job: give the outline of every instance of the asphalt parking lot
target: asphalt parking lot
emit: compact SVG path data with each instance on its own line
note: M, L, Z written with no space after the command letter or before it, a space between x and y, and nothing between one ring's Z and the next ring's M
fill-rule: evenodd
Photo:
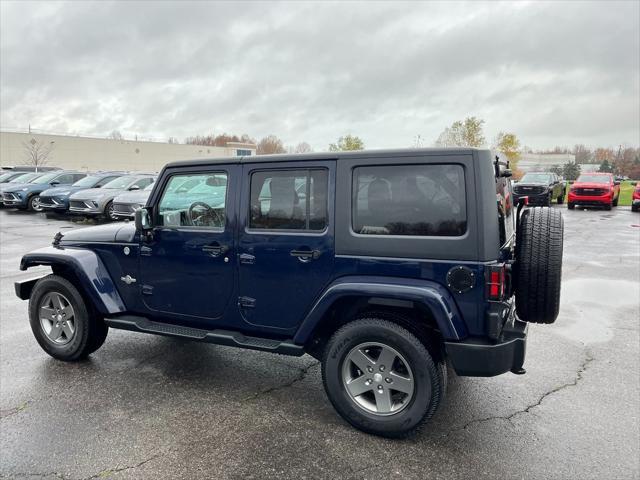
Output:
M93 478L287 478L369 479L388 478L559 478L638 478L640 474L640 306L640 217L625 206L612 211L563 209L565 228L562 306L558 321L552 326L531 326L525 376L508 374L489 379L457 378L451 373L446 403L419 436L403 441L386 440L361 433L343 422L333 410L322 388L318 363L310 357L294 358L112 330L104 346L87 360L73 365L48 358L33 339L27 318L27 304L14 297L13 281L34 277L34 271L20 272L18 266L21 254L48 244L59 229L74 227L70 221L12 211L0 211L0 410L0 478L88 479Z

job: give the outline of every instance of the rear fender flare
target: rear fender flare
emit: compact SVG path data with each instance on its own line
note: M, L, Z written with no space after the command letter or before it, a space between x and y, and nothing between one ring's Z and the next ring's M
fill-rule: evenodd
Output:
M410 301L425 306L432 313L444 340L459 340L467 336L467 330L459 311L450 293L441 285L433 281L379 277L343 277L327 287L312 308L301 324L294 337L293 341L297 344L306 344L322 321L325 314L335 302L344 297L356 297L381 298Z
M114 314L126 311L125 306L108 271L97 254L90 250L80 248L64 247L48 247L28 253L21 258L20 270L26 270L31 267L43 265L52 267L59 266L72 271L79 281L76 287L86 294L98 311L103 314Z

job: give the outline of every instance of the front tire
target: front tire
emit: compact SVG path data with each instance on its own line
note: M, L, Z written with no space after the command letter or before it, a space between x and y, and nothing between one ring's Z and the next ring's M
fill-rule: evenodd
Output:
M433 356L419 339L406 329L390 321L375 317L356 320L344 326L331 337L325 349L322 362L322 375L326 393L337 412L348 422L362 431L390 438L402 438L413 434L435 413L444 396L446 385L446 370L442 361Z
M617 207L618 205L619 197L617 197L613 200L612 205L613 207Z
M113 201L109 201L105 207L104 212L104 216L107 220L112 221L117 221L118 219L114 214L114 208Z
M575 209L575 204L570 202L567 205L568 209L571 210Z
M564 189L563 192L558 196L557 200L557 204L562 205L564 201Z
M37 195L33 195L28 199L27 206L28 210L34 212L40 212L44 211L44 208L40 205L39 200L39 196Z
M50 275L38 281L34 287L29 302L29 313L31 329L42 349L54 358L65 361L76 361L84 358L99 348L105 341L108 329L104 322L94 314L91 306L86 304L81 294L73 284L64 278L56 275Z

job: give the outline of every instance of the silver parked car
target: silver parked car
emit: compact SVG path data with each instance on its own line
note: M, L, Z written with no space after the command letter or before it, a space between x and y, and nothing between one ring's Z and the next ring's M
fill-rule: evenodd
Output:
M100 188L93 188L80 191L71 195L69 212L89 216L104 216L111 220L118 220L114 213L113 201L116 196L129 191L141 190L154 182L155 176L151 174L133 174L126 175L111 181Z
M135 211L145 205L153 187L153 183L143 189L135 191L128 191L117 196L113 201L113 217L120 219L133 219L135 215Z

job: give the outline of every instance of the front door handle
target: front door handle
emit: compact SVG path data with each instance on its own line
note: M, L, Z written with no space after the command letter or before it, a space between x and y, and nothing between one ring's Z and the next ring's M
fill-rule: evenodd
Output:
M301 262L306 263L319 258L322 252L316 249L314 250L294 250L290 251L290 255L298 258Z
M202 251L206 253L210 256L215 258L220 256L228 251L229 247L225 245L213 244L211 245L206 245L202 247Z

